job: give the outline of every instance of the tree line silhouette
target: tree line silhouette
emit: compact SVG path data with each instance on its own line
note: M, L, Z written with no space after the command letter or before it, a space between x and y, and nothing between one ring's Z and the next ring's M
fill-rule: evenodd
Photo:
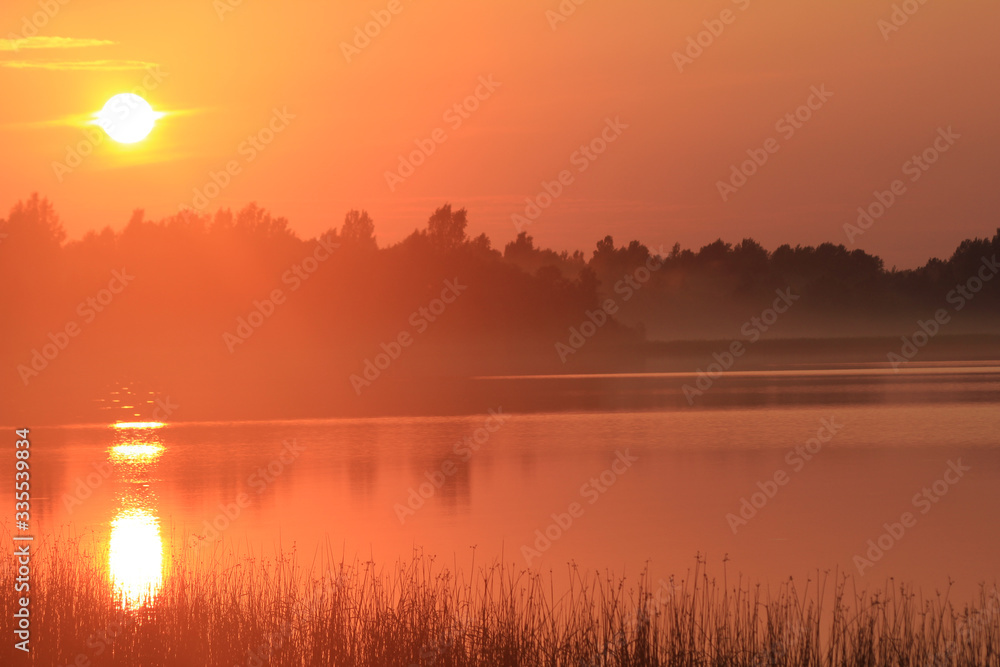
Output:
M749 237L733 245L720 239L699 249L652 249L635 240L619 247L609 234L588 254L539 248L524 231L499 251L485 234L470 237L468 211L445 204L401 242L379 248L374 220L364 211L349 211L342 222L315 238L300 238L285 220L252 203L238 211L224 209L212 214L179 213L154 222L137 209L121 232L106 228L70 242L51 202L36 195L17 203L0 222L0 307L3 313L0 384L6 397L3 419L8 423L23 411L87 416L95 396L124 381L164 388L196 405L213 405L235 413L315 414L317 405L365 401L349 380L380 362L370 393L392 395L404 380L510 373L558 373L587 368L641 368L652 341L737 339L741 324L772 302L776 290L790 290L800 297L794 308L766 333L768 338L816 338L905 335L944 304L947 293L976 274L984 260L1000 254L1000 236L963 240L947 259L932 259L916 270L887 269L879 257L841 245L781 246L770 252ZM1000 334L1000 291L989 281L951 322L947 334ZM587 321L601 323L565 364L555 350ZM465 286L451 304L437 304L447 280ZM402 332L414 337L411 344L389 356ZM594 314L610 303L615 313L602 320ZM226 335L239 337L239 345L227 344Z

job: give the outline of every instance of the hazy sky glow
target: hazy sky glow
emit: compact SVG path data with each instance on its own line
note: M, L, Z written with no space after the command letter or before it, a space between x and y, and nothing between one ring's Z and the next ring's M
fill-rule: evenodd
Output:
M904 188L881 218L854 240L857 246L885 257L888 266L910 267L951 251L964 237L990 235L998 225L1000 190L996 186L1000 4L985 0L911 0L912 15L899 14L889 0L829 2L588 0L557 22L558 0L472 3L457 0L330 3L187 0L154 4L107 0L24 1L11 0L0 11L0 146L0 211L37 191L53 200L72 239L95 227L121 228L136 207L153 219L174 213L180 206L241 207L252 200L289 219L301 235L314 235L339 222L350 207L370 211L381 243L395 242L420 225L444 201L469 208L471 234L485 231L499 247L516 235L512 218L548 187L559 194L527 228L541 246L588 250L606 233L647 243L699 247L720 236L732 242L751 235L770 249L781 243L850 243L844 228L899 178ZM125 147L105 139L92 146L84 130L103 135L88 122L112 95L137 91L164 115L146 140ZM753 155L767 161L723 200L718 183ZM399 161L420 146L435 148L411 173ZM374 13L385 23L367 43L357 36ZM67 151L83 142L89 154L67 172ZM926 169L909 160L931 148L947 128ZM598 149L612 136L603 153L580 151L593 140ZM781 119L810 103L795 122Z

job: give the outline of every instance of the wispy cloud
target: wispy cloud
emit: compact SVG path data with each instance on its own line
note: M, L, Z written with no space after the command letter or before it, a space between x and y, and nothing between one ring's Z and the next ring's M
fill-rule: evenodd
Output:
M78 71L82 70L113 71L141 70L156 66L156 63L142 61L122 60L97 60L95 61L58 62L0 61L0 67L19 69L40 69L54 71Z
M119 71L140 70L156 66L155 64L143 61L112 59L46 62L23 60L0 61L0 68L45 70L52 71ZM102 39L47 36L0 39L0 52L18 52L24 50L68 49L90 47L109 46L116 45L115 41Z
M25 49L60 49L90 47L114 45L114 41L101 39L46 36L35 36L11 39L0 39L0 51L17 51Z

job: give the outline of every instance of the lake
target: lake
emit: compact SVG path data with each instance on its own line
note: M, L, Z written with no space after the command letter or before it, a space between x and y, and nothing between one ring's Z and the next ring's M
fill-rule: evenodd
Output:
M220 548L268 554L295 547L308 565L315 555L391 563L419 549L446 562L480 562L501 558L529 569L562 571L571 560L582 567L635 575L647 564L656 578L691 570L696 554L707 555L710 573L738 573L768 583L837 568L877 587L890 577L919 584L926 592L945 588L952 579L956 597L970 596L979 582L994 582L1000 542L995 520L1000 496L1000 366L952 367L946 364L900 371L871 368L725 374L691 406L680 388L697 378L682 374L468 379L468 415L226 423L169 422L163 427L112 428L107 425L32 429L33 534L77 535L109 546L110 571L129 596L158 583L167 558L179 550L210 555Z

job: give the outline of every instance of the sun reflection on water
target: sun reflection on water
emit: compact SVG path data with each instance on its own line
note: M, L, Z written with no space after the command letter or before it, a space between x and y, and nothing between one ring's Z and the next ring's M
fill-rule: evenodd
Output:
M151 470L165 450L158 432L154 430L116 430L114 440L108 451L111 463L122 473L133 481L145 481L138 479Z
M155 599L162 585L164 548L156 506L156 498L151 485L156 465L166 449L163 445L158 431L164 424L158 422L144 423L113 423L115 437L108 451L108 456L124 486L120 508L110 523L109 570L111 581L121 599L122 606L128 608L150 603Z
M151 422L119 422L112 425L112 428L119 430L148 429L157 429L162 428L167 425L162 422L153 421Z
M160 444L155 442L137 441L133 441L112 446L110 451L111 457L113 463L129 464L147 464L154 463L163 452L165 448Z
M109 566L112 583L121 596L123 606L132 607L151 602L156 596L162 584L163 560L163 545L158 518L147 510L138 508L125 508L112 520L109 550Z

